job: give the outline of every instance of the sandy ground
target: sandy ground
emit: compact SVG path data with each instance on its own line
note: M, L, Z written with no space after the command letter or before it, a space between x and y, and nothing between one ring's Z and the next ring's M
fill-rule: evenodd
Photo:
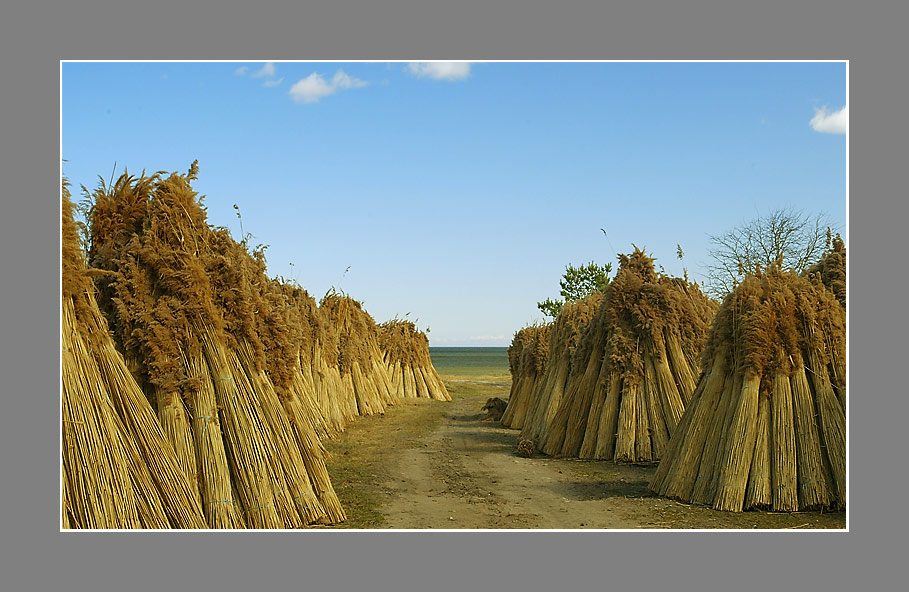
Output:
M410 443L390 439L381 482L375 485L380 494L377 510L385 520L381 528L406 529L735 529L846 529L845 512L804 512L785 514L762 512L728 513L653 496L646 488L656 466L617 465L611 462L558 459L537 455L532 458L519 458L515 453L518 432L491 421L481 421L481 409L488 396L500 396L502 385L489 383L497 388L457 397L450 403L428 402L445 406L439 423ZM360 438L395 432L395 421L407 421L407 410L391 408L383 419L361 426Z

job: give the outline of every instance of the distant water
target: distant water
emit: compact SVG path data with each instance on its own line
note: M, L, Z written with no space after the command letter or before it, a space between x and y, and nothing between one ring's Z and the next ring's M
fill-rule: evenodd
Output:
M507 353L507 347L429 347L430 355L434 366L439 373L466 374L478 374L509 373Z

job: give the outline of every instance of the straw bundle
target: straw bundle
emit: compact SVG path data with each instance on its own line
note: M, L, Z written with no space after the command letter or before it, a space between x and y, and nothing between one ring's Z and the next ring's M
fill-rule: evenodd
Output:
M266 352L260 333L256 306L262 304L264 262L251 255L224 230L209 228L202 205L188 183L195 175L195 162L189 174L136 182L126 179L113 192L97 191L92 219L94 256L100 266L117 274L105 288L114 330L159 409L159 416L176 448L185 450L191 441L195 453L182 455L188 472L194 463L207 524L213 528L293 528L323 520L327 513L317 498L304 458L316 449L310 439L305 447L294 431L289 392L284 390L287 406L278 395L265 366ZM143 200L135 197L135 187L152 187ZM113 221L129 220L129 233ZM310 426L300 425L298 433L307 433ZM296 355L296 350L285 348L281 352Z
M510 428L521 429L532 401L535 388L544 374L549 355L549 337L551 324L536 324L523 328L516 333L508 350L509 367L512 377L512 383L507 407L501 419L503 425Z
M252 305L252 316L231 324L247 327L246 335L238 341L237 350L253 386L269 403L264 406L268 420L278 437L277 442L284 448L281 457L291 461L286 467L288 483L296 483L295 489L299 492L294 498L310 521L320 519L324 515L327 522L342 522L346 516L334 490L325 465L326 452L317 433L324 422L315 402L315 392L311 380L311 366L309 372L309 386L303 373L300 352L309 325L303 314L308 309L299 307L301 300L312 300L303 290L268 278L265 274L265 263L261 251L250 256L246 249L226 245L218 251L230 255L233 260L232 269L242 271L243 276L230 284L244 288ZM225 317L229 323L236 314L225 310Z
M426 334L418 330L412 322L395 319L378 325L378 341L383 353L383 359L390 377L390 388L396 398L415 398L426 397L442 401L451 401L444 383L432 364L429 351L429 342Z
M846 274L847 270L846 261L846 249L842 238L838 234L831 239L830 246L822 256L821 260L807 270L806 275L810 277L817 277L821 283L833 292L837 299L845 309L846 303Z
M538 443L541 452L551 455L643 463L656 461L661 458L694 390L699 369L696 356L704 342L716 304L703 295L695 284L659 274L654 270L653 259L636 247L632 255L619 255L620 266L615 278L605 289L602 302L580 339L573 356L564 396Z
M138 528L205 527L201 507L189 480L154 416L154 412L115 348L95 298L95 291L78 242L68 188L64 183L62 201L62 278L63 282L62 305L63 350L62 363L63 451L62 476L65 528Z
M394 405L391 383L378 341L378 329L374 320L362 307L361 303L345 295L331 292L324 296L320 304L320 309L324 309L330 322L337 328L339 339L337 364L339 368L342 381L341 397L354 401L357 415L383 414L387 405Z
M572 369L572 356L584 329L593 317L604 295L599 292L594 292L583 299L565 303L560 314L553 322L549 334L549 357L544 374L535 385L519 439L532 440L538 450L547 432L547 427L555 414L562 399L568 377Z
M821 284L774 267L751 274L726 298L716 316L704 354L706 372L700 380L692 400L649 487L658 494L729 511L763 508L778 511L844 507L846 502L845 409L845 311L833 293Z

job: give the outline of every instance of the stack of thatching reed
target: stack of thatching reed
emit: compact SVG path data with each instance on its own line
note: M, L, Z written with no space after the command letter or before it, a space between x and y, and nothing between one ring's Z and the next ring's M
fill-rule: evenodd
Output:
M312 487L330 522L339 522L345 520L345 514L335 493L325 466L326 453L319 436L326 437L332 434L321 414L312 377L311 361L300 356L304 346L311 341L312 324L307 316L314 300L301 288L268 278L263 253L260 249L251 254L241 245L232 240L227 230L217 230L213 246L217 252L230 258L233 275L219 275L213 284L218 294L226 294L232 286L246 295L243 304L235 303L222 307L227 324L233 327L231 335L244 335L236 344L238 352L245 352L241 359L256 390L265 391L272 400L271 390L280 401L294 437L284 439L289 445L285 453L296 459L296 445ZM276 413L275 426L279 430L283 424Z
M607 287L595 316L587 325L573 356L564 396L537 443L537 448L548 455L642 463L657 461L663 454L693 393L699 371L697 356L703 344L717 304L703 295L694 283L656 273L651 257L636 247L631 255L619 255L620 266L615 278Z
M751 274L726 297L718 312L704 353L704 374L649 488L658 494L690 502L710 505L719 510L738 511L757 508L785 511L846 506L846 442L845 421L846 391L846 323L844 307L822 283L774 267Z
M452 401L441 378L432 363L429 351L429 342L425 333L418 330L413 322L395 319L378 325L378 340L391 382L391 390L395 397L403 399L420 398L428 398L444 401Z
M148 528L202 528L206 526L196 486L185 473L171 445L166 438L148 401L128 370L109 333L107 323L96 302L94 286L80 247L68 188L64 183L62 200L62 524L64 528L113 529Z
M822 256L820 261L808 269L806 275L811 276L816 276L826 287L832 291L844 308L846 307L847 289L846 275L847 271L846 260L846 250L844 242L838 233L835 237L831 237L828 228L828 235L829 247Z
M550 424L561 402L572 367L573 355L583 332L587 325L593 318L603 298L602 292L594 292L580 300L566 302L557 318L552 323L549 332L549 354L544 373L536 382L529 401L519 440L532 442L537 450L545 438Z
M384 413L387 406L393 405L395 394L392 390L390 377L378 342L378 328L374 320L362 307L361 303L348 296L332 291L323 297L319 307L336 330L339 337L337 365L341 376L340 400L358 415L363 416Z
M544 375L549 355L549 341L551 324L534 324L523 328L516 333L507 351L512 381L508 403L500 422L505 426L514 429L522 429L537 384Z
M91 264L111 273L112 279L102 286L111 324L132 370L148 396L190 482L197 483L207 525L212 528L294 528L344 516L333 504L317 448L311 441L312 421L294 414L295 408L306 404L305 397L287 383L286 376L276 376L281 386L277 391L269 373L256 305L264 302L261 294L267 290L254 258L223 229L213 229L207 224L205 212L189 183L195 176L195 162L189 174L133 178L124 174L113 187L96 190L90 219L92 232ZM280 341L273 336L272 349L281 350Z

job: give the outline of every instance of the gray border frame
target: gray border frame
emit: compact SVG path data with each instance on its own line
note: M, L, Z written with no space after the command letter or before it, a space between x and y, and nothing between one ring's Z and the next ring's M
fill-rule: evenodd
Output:
M5 8L0 36L4 86L0 167L4 181L3 244L4 269L2 454L4 458L2 588L13 590L141 590L402 589L556 589L679 586L695 589L886 589L906 560L897 533L905 476L897 457L905 447L897 421L906 417L903 390L894 389L893 372L906 364L900 341L905 315L887 314L904 300L898 255L905 252L900 225L906 220L903 188L897 189L895 173L905 168L905 122L899 118L906 94L903 30L909 10L895 3L865 2L842 7L819 1L733 4L716 0L675 2L647 1L620 6L574 1L448 2L435 8L416 0L376 2L341 0L326 6L157 1L134 8L111 0L61 3L40 1ZM225 534L207 533L66 534L58 532L59 302L59 59L279 59L848 59L857 133L850 137L850 383L850 446L850 533L328 533L322 532Z

